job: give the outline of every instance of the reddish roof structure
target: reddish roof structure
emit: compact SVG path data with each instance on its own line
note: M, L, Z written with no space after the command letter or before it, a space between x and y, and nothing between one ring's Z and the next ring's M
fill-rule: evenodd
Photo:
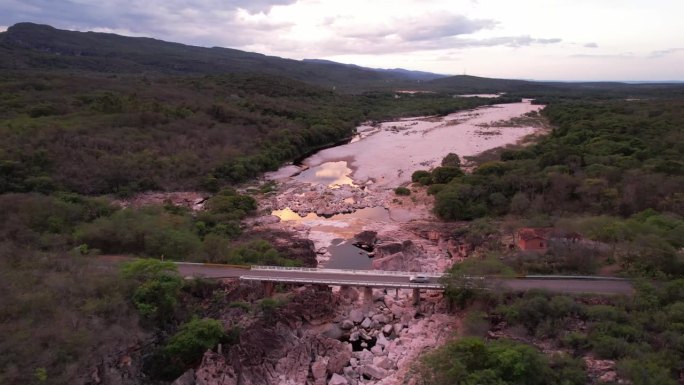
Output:
M567 232L563 231L550 227L544 228L523 228L519 229L517 234L520 239L528 240L535 239L559 239L578 240L582 238L581 234L574 232Z

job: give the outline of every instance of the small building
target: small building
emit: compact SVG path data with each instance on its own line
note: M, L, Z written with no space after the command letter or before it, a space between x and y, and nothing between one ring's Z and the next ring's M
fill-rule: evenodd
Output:
M548 249L548 229L542 228L520 228L516 236L516 243L519 249L523 251L527 251L546 252Z
M549 247L549 242L557 241L567 243L575 243L581 240L581 235L577 233L565 233L552 228L520 228L516 235L516 244L521 251L530 251L543 253L547 251Z

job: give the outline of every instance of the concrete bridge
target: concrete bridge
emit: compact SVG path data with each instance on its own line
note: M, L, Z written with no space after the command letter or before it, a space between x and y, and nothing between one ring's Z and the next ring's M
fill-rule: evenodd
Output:
M444 290L444 285L441 281L443 273L422 273L398 271L329 269L321 268L304 268L269 266L253 266L246 268L226 265L176 262L179 271L182 276L199 276L209 278L238 278L243 281L262 282L266 293L272 292L274 283L315 284L348 287L346 286L364 287L367 293L373 288L413 289L415 302L419 301L420 290ZM533 289L541 289L569 294L632 295L634 286L627 280L609 277L538 276L529 276L512 278L477 276L463 277L463 282L492 289L498 287L505 290L522 291ZM409 278L417 273L428 278L427 282L411 282Z

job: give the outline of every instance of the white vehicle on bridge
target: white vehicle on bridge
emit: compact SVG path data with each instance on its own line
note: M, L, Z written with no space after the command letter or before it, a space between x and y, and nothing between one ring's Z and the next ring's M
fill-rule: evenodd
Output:
M427 275L422 275L418 274L416 275L412 275L409 277L409 281L415 283L425 283L429 282L429 277L425 276Z

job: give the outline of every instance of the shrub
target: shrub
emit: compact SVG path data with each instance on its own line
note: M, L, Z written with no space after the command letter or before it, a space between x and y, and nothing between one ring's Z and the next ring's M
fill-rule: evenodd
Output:
M561 338L561 345L572 349L576 352L583 352L591 347L586 334L581 333L577 332L569 332Z
M653 360L635 359L626 359L618 363L618 372L625 378L631 381L632 385L676 385L678 382L672 378L671 371L667 368L662 366Z
M285 304L285 301L279 300L272 298L263 298L260 303L259 306L265 317L272 317L277 309Z
M446 186L445 184L433 184L428 187L427 192L428 195L435 195L442 191Z
M455 178L465 175L458 167L442 166L441 167L437 167L432 171L431 175L432 179L432 183L444 184L448 183Z
M132 301L142 316L158 325L162 325L168 322L173 318L178 301L178 297L184 281L177 274L177 268L173 263L147 259L127 263L122 266L122 273L125 278L132 280L138 284L132 295Z
M561 384L556 381L546 358L533 347L507 340L499 340L488 342L476 337L466 337L450 343L424 356L419 367L419 374L424 383L429 385L501 384L534 385Z
M231 308L238 308L242 309L247 312L251 311L251 307L249 303L241 301L232 301L234 302L230 302L228 306Z
M415 171L412 175L412 182L421 184L422 185L428 185L432 184L432 177L430 173L430 172L423 170L417 170L419 171Z
M202 357L205 351L228 339L223 329L222 325L218 320L210 319L194 319L182 325L181 325L177 333L172 336L161 349L157 350L148 360L146 363L145 371L149 373L156 378L170 381L178 377L190 367L197 363Z
M450 153L444 157L441 162L441 166L454 167L459 168L461 165L461 160L459 156L454 153Z
M407 196L411 194L411 192L408 188L404 187L397 187L394 191L396 195L403 196Z
M495 175L499 176L503 175L506 171L506 164L503 162L491 161L493 162L487 162L482 164L475 169L473 173L477 175Z
M178 332L169 339L163 350L170 358L174 362L179 362L187 366L196 362L202 357L204 351L217 345L225 337L223 327L220 321L213 319L194 319L180 326Z

